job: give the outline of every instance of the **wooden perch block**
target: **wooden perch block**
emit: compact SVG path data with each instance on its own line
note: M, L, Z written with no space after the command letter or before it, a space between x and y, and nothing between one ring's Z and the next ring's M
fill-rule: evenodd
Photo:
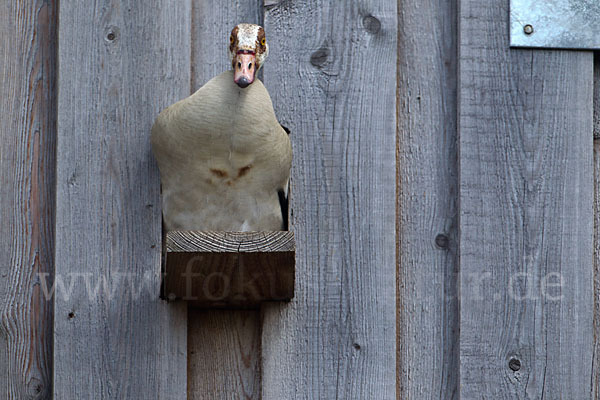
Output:
M253 308L266 301L288 301L294 296L295 266L295 244L293 232L287 231L261 232L222 232L172 231L167 233L165 245L165 277L163 283L164 295L170 299L181 299L188 302L190 306L202 308Z

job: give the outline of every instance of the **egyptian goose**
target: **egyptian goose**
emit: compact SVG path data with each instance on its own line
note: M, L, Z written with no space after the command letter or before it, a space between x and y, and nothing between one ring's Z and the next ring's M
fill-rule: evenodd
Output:
M161 112L154 123L151 134L152 149L159 166L162 188L162 205L164 225L167 230L207 230L238 231L283 230L287 216L287 193L292 157L291 145L287 132L277 121L269 94L256 75L266 60L269 50L263 27L251 24L239 24L231 31L229 53L233 69L216 76L189 97L170 106Z

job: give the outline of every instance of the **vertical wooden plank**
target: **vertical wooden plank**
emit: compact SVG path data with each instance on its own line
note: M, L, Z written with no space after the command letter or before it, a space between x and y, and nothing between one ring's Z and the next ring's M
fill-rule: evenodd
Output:
M395 319L396 311L395 268L395 107L397 36L397 2L385 0L357 3L319 2L270 1L265 16L265 27L270 47L270 57L265 66L265 83L271 94L277 115L282 123L290 128L294 152L291 229L295 231L297 243L296 296L290 304L265 304L262 341L263 359L262 390L264 400L300 398L394 399L396 394Z
M593 394L592 398L597 400L600 396L600 140L595 140L594 145L595 189L594 211L595 215L594 222L595 230L594 234L595 258L595 277L594 282L595 286L594 295L595 302L594 317L594 360L593 365L594 369L592 374Z
M600 52L596 52L594 58L594 159L594 252L594 320L594 353L592 379L592 389L593 393L592 398L597 400L600 396Z
M186 309L184 305L168 304L159 299L161 222L158 171L151 155L149 137L151 125L160 110L188 94L190 82L190 1L179 1L175 7L171 2L158 0L147 2L105 0L89 3L66 0L60 2L59 47L59 77L57 170L55 334L54 347L54 397L58 399L124 398L180 399L186 397Z
M223 400L235 398L260 399L260 329L259 312L255 310L231 311L222 310L211 312L190 312L188 330L188 399L202 399ZM213 77L231 68L227 52L230 32L235 25L244 22L262 24L262 0L243 0L224 6L221 1L193 1L192 26L192 91L196 90Z
M188 360L188 399L260 399L260 322L256 317L256 312L250 312L242 310L217 310L213 311L199 310L189 310Z
M456 111L457 47L457 2L453 0L400 0L398 7L399 45L398 64L398 237L398 317L397 321L398 351L398 390L400 399L458 399L458 358L457 239L457 197L458 189Z
M509 49L507 28L508 2L485 3L475 0L460 0L459 82L460 226L460 396L466 399L482 398L499 399L553 398L560 394L573 399L589 399L591 394L593 324L592 197L592 52Z
M600 52L595 52L594 55L594 139L600 139Z
M0 399L35 399L50 398L52 391L52 324L53 312L51 299L43 294L43 284L51 282L54 266L54 234L53 225L55 208L54 193L55 175L54 171L56 134L55 127L55 73L56 3L49 1L32 1L28 2L3 2L0 14L0 56L2 61L0 71L0 184L0 235L2 239L0 245Z

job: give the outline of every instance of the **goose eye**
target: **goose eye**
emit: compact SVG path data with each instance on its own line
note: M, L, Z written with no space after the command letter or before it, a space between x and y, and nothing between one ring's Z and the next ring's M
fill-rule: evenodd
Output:
M266 42L266 39L263 37L261 40L261 45L264 46L265 46Z

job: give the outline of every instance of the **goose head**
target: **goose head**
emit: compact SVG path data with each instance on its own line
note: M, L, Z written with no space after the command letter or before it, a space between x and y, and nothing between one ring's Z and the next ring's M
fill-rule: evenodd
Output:
M242 23L233 28L230 38L229 54L234 74L234 81L240 88L244 88L254 82L257 73L264 63L268 55L269 49L268 45L266 41L264 29L260 25Z

